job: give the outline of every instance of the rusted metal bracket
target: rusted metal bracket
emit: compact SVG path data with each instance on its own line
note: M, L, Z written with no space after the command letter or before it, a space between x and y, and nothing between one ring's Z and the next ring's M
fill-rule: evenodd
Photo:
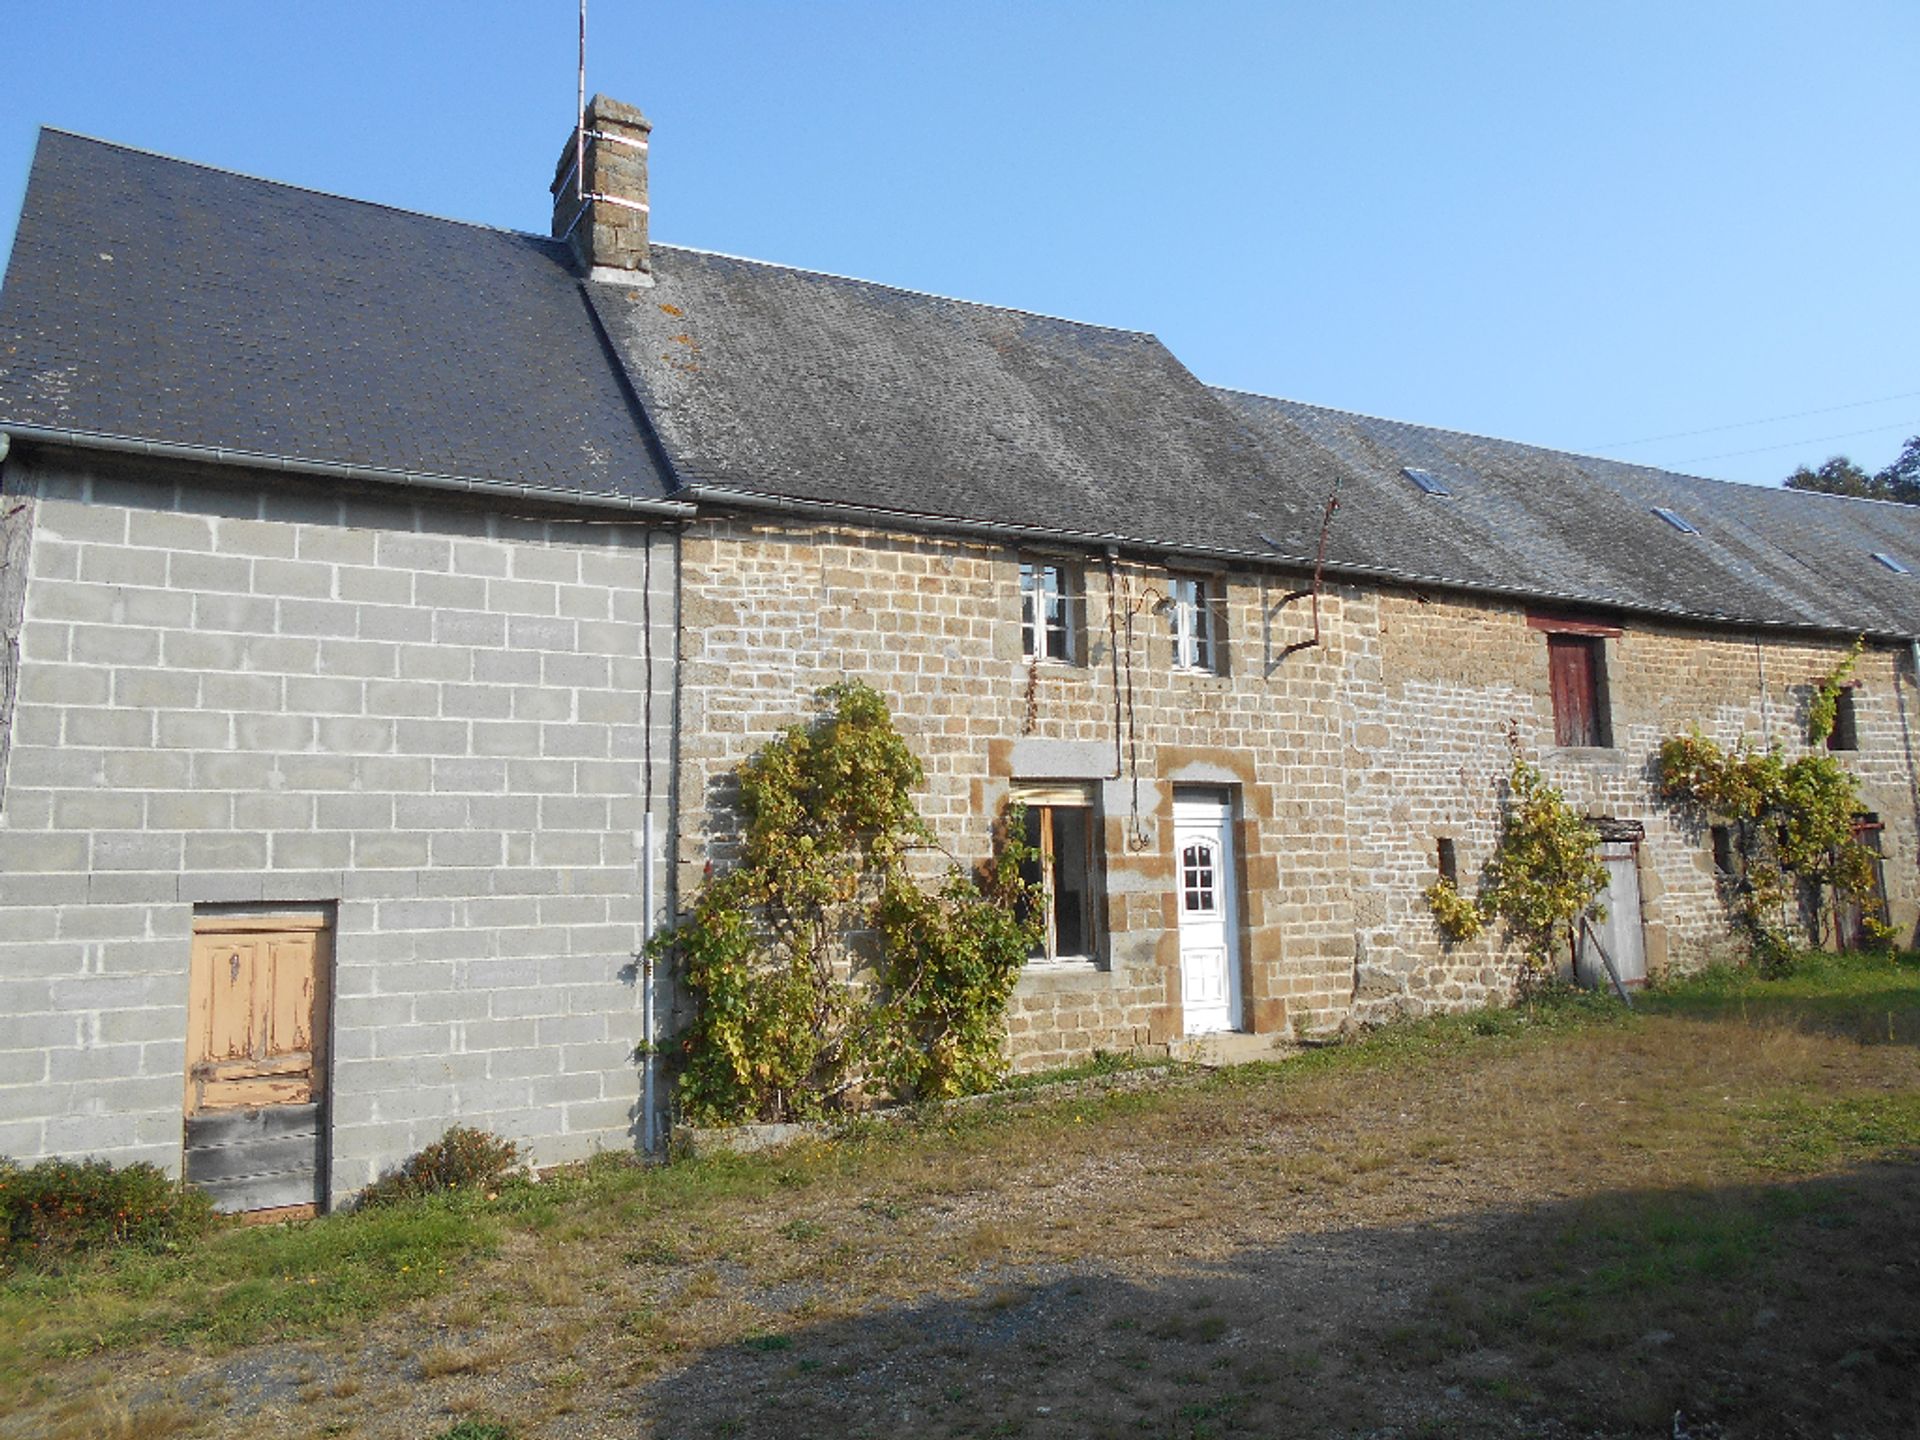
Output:
M1279 599L1275 608L1282 608L1302 598L1311 600L1312 638L1288 644L1269 665L1269 671L1294 653L1321 645L1322 637L1319 601L1323 586L1324 566L1332 522L1339 505L1339 483L1337 479L1328 496L1323 514L1312 580L1310 588L1290 592ZM1259 538L1276 550L1284 548L1263 532Z

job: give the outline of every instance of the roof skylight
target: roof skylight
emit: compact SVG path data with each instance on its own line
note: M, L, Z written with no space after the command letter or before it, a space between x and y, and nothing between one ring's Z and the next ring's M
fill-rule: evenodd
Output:
M1892 555L1884 552L1871 552L1873 558L1888 570L1897 575L1906 575L1911 573L1908 566Z
M1694 535L1699 533L1696 527L1675 511L1664 506L1652 506L1652 513L1683 534Z
M1409 479L1426 495L1446 497L1452 494L1450 488L1438 477L1428 470L1414 467L1403 467L1403 474Z

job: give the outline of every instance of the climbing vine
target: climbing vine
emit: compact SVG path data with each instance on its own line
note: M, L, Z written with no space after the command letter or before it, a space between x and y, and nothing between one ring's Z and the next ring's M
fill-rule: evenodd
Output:
M1498 845L1483 872L1477 896L1469 899L1448 879L1437 881L1424 893L1445 938L1457 942L1473 940L1489 922L1501 921L1523 947L1526 980L1547 976L1561 943L1571 956L1581 915L1598 911L1594 901L1607 882L1607 871L1597 852L1601 838L1524 755L1515 730L1507 736L1511 756Z
M1500 918L1524 948L1526 978L1538 979L1552 972L1554 955L1563 943L1571 959L1581 916L1601 913L1594 900L1607 885L1607 871L1598 854L1600 837L1522 753L1516 733L1508 733L1511 760L1499 842L1482 875L1478 904L1486 919Z
M1788 761L1775 746L1760 750L1743 740L1728 751L1695 731L1663 741L1657 761L1661 796L1727 826L1729 841L1738 858L1737 874L1723 879L1722 889L1733 915L1764 960L1788 954L1792 921L1803 888L1812 890L1816 905L1821 890L1862 901L1874 893L1874 852L1855 837L1853 826L1861 808L1857 780L1834 757L1820 751ZM1858 652L1858 646L1832 680L1835 695Z
M1813 746L1823 746L1833 734L1837 720L1840 695L1847 685L1864 651L1865 637L1860 635L1832 671L1819 681L1809 702L1808 719L1808 741Z
M827 712L812 724L792 726L741 767L739 782L745 831L736 863L706 884L683 922L654 941L657 955L676 961L694 1013L680 1040L679 1100L687 1118L707 1123L802 1118L841 1108L877 1088L901 1098L983 1089L999 1075L1006 1005L1036 936L1040 913L1036 888L1022 876L1037 863L1016 814L1001 826L996 853L975 876L954 867L931 889L915 877L909 857L933 844L912 796L924 774L877 692L860 683L841 683L821 693Z
M1020 970L1040 939L1042 928L1039 888L1022 871L1037 873L1040 855L1025 839L1023 807L1009 807L992 857L971 877L953 866L935 891L925 889L903 874L891 878L874 913L881 940L878 1008L873 1033L873 1057L884 1086L895 1095L943 1098L987 1089L1001 1077L1005 1011Z

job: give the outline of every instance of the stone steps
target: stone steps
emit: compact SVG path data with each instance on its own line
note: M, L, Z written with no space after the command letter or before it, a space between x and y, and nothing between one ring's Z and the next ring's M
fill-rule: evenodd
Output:
M1219 1032L1211 1034L1173 1039L1168 1047L1171 1058L1189 1063L1213 1066L1229 1065L1264 1060L1277 1060L1298 1052L1301 1047L1291 1036L1280 1033L1254 1034L1238 1032Z

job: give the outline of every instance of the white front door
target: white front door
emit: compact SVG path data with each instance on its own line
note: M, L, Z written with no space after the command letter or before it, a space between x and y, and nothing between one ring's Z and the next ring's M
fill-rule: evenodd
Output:
M1176 792L1174 809L1176 877L1178 896L1184 1032L1188 1036L1234 1030L1240 1027L1240 995L1233 855L1227 803L1212 792L1189 795Z

